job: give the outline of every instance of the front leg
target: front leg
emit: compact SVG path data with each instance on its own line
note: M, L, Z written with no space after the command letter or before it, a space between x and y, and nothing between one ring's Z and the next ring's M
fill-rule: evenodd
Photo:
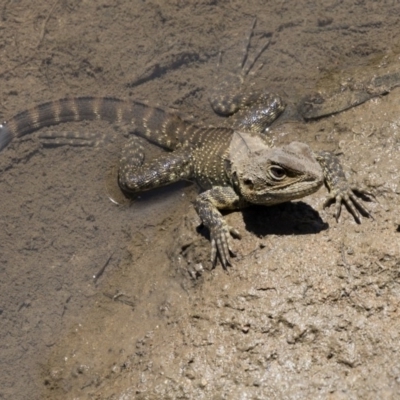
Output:
M230 259L230 253L234 254L230 245L230 234L240 238L238 231L230 228L224 220L218 209L232 210L245 207L247 203L239 197L231 187L225 187L217 186L199 195L195 201L195 208L203 224L210 230L211 246L211 260L214 268L218 255L224 269L232 265Z
M327 151L323 151L316 154L316 158L322 167L326 185L330 193L329 197L324 204L324 208L336 201L335 217L337 221L340 215L342 203L344 203L354 217L357 223L360 223L360 213L368 217L372 217L369 211L357 197L360 196L367 195L373 197L373 194L365 189L360 187L357 185L350 185L346 178L341 164L337 156Z

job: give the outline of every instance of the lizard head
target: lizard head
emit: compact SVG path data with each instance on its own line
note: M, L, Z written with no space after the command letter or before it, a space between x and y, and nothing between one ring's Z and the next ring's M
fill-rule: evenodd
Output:
M298 142L293 142L285 146L273 148L263 147L255 151L249 151L245 157L243 155L232 163L231 170L233 185L243 198L250 203L264 205L271 205L301 198L316 191L323 183L323 174L322 169L308 145Z

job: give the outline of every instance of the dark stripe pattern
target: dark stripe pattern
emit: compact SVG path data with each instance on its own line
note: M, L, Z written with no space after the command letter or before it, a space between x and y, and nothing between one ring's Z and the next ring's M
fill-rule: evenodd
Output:
M38 130L44 127L72 121L91 120L100 119L113 123L126 124L139 135L159 145L173 149L182 141L183 135L188 133L190 125L174 114L168 113L162 109L137 102L124 101L119 99L106 97L79 97L77 98L66 98L41 104L35 107L17 114L0 126L0 151L4 149L14 138L18 138Z

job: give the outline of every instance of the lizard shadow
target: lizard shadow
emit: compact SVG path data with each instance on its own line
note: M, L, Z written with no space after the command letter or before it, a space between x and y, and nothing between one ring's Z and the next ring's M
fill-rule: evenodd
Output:
M258 236L267 236L272 234L279 235L298 235L315 234L328 229L329 225L323 221L318 212L309 205L301 201L295 202L288 202L277 205L267 207L259 206L253 206L242 210L243 219L247 230Z
M267 237L270 235L304 235L315 234L328 229L329 225L323 221L318 212L309 205L301 201L289 202L267 207L254 205L239 211L242 215L245 226L245 230L258 237ZM186 243L185 247L180 250L179 254L190 260L189 264L194 265L203 261L208 254L208 247L199 249L199 246L192 247ZM201 224L196 229L197 233L210 240L210 232ZM192 271L197 277L202 274L196 271ZM194 241L189 241L192 246Z
M250 232L259 237L271 235L299 235L316 234L329 228L329 224L323 221L318 212L309 205L301 201L295 202L288 202L268 207L255 205L246 208L239 211L242 215L246 231ZM210 235L208 230L201 224L196 229L197 233L210 240ZM223 212L224 216L231 212Z

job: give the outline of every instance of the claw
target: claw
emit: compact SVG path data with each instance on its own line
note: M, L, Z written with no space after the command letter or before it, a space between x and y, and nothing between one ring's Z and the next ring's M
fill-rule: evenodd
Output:
M351 187L346 185L346 186L339 189L332 193L323 204L323 208L328 207L332 202L336 202L335 211L335 218L338 222L341 212L342 203L344 204L349 211L353 216L357 223L361 223L361 217L360 213L365 216L374 219L371 213L368 209L360 200L357 196L366 196L376 199L373 193L367 190L354 186Z
M346 207L353 216L357 223L361 223L361 217L360 212L364 216L372 218L372 216L370 212L360 200L360 197L368 200L375 199L374 194L365 188L358 185L350 185L347 180L341 164L338 158L333 153L325 151L317 152L317 159L320 163L322 167L325 179L325 183L331 193L328 198L324 203L324 208L333 202L336 202L335 213L336 220L338 220L341 213L341 207L344 202Z
M217 186L199 195L195 202L195 208L203 223L209 230L210 234L211 248L211 262L214 269L219 258L225 271L232 265L230 257L235 255L230 244L230 235L240 238L240 233L236 230L231 228L224 220L219 209L236 209L239 202L240 204L240 198L233 188L228 186Z
M230 257L232 256L235 257L236 255L232 249L230 243L230 234L237 237L239 233L235 230L226 226L217 226L211 230L211 261L214 269L215 265L216 266L218 258L219 258L224 269L227 270L228 267L232 265Z
M241 239L242 237L241 233L236 229L234 228L230 228L229 233L230 231L231 236L237 239Z

